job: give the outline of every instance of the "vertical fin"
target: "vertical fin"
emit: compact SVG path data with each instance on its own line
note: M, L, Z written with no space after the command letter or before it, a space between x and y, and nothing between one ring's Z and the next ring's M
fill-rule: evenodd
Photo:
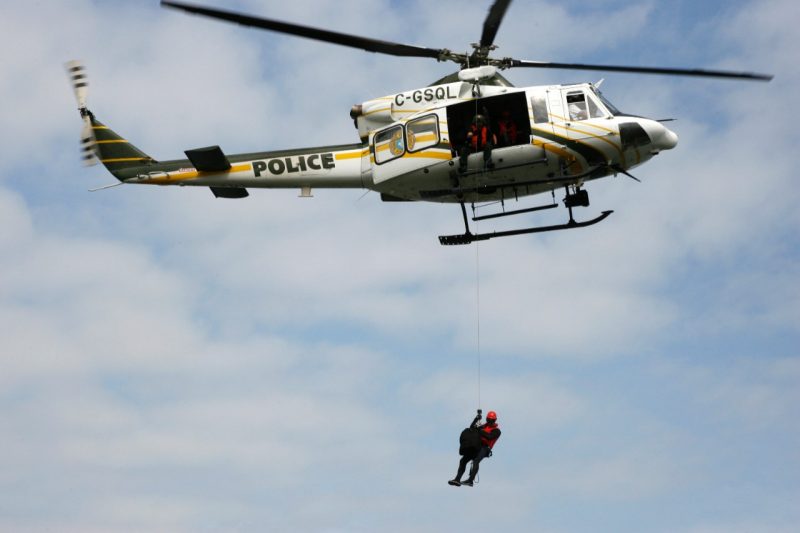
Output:
M112 130L97 120L91 114L91 125L95 140L99 160L112 173L121 169L136 166L141 166L155 163L155 160Z

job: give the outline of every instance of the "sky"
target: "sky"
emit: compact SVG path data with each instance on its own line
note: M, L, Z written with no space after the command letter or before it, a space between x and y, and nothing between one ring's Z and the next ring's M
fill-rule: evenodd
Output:
M576 231L501 239L467 247L441 247L436 237L462 229L457 205L382 203L374 192L314 190L314 199L297 199L298 191L253 190L247 200L218 200L206 189L130 186L87 192L115 181L102 167L82 168L78 151L81 123L62 64L83 59L90 78L89 106L97 117L156 159L182 158L184 149L217 144L229 153L358 142L348 111L354 103L427 85L455 68L426 59L392 58L215 22L160 8L155 0L43 0L0 4L0 360L0 531L295 531L327 533L421 531L776 533L795 531L800 520L800 262L795 168L800 4L791 0L514 2L497 34L498 54L522 59L748 70L775 74L771 84L581 72L518 70L504 73L517 86L603 80L603 93L624 112L669 119L681 143L635 171L642 184L620 176L588 184L592 204L580 217L616 210L603 224ZM478 39L489 2L367 0L271 2L206 0L209 5L388 40L460 50ZM479 408L497 410L503 434L474 489L447 486L457 467L458 435ZM563 210L527 222L563 223Z

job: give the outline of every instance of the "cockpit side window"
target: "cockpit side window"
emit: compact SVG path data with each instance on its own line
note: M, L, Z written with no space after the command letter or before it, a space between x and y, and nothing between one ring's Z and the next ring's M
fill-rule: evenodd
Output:
M576 92L571 92L567 94L567 106L570 120L577 121L585 120L589 118L589 114L585 94L581 91Z
M589 118L602 118L606 117L606 113L600 108L595 100L591 94L587 94L587 100L588 106Z

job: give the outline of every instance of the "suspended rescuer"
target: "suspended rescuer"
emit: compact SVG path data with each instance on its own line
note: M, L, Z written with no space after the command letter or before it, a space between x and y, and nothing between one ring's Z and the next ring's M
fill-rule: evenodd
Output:
M472 487L479 468L479 464L485 457L491 457L493 447L501 435L501 431L497 423L497 414L491 410L487 415L485 424L478 424L482 418L482 411L478 409L477 414L469 427L462 432L460 439L460 447L459 452L461 456L456 477L447 483L453 486L459 486L464 485ZM472 464L468 479L461 483L461 479L466 469L466 464L472 460Z

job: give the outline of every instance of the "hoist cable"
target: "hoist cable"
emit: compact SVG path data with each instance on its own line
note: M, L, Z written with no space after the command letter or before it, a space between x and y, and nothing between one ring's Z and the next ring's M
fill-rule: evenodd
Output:
M475 253L476 261L476 331L477 353L477 367L478 389L477 397L478 401L477 408L481 410L481 336L480 313L481 309L480 298L480 265L479 244L477 241L475 244L476 255ZM479 231L478 223L476 223L476 231Z
M480 258L479 251L480 247L479 242L475 242L476 280L476 324L477 380L477 409L481 410L481 348L480 313L481 308L480 297ZM479 98L475 98L475 112L473 120L480 114L478 106ZM475 220L476 226L476 233L480 235L479 222ZM474 203L473 205L473 215L474 213ZM484 172L486 170L484 165Z
M480 322L481 314L480 287L480 242L476 240L475 245L476 290L476 327L477 387L477 410L482 410L481 403L481 326ZM480 235L480 222L474 218L474 202L473 205L473 221L475 222L476 233ZM478 102L479 99L475 98L475 117L479 115ZM479 473L474 480L475 483L480 483ZM473 462L470 473L477 465ZM484 160L483 172L486 172L485 162Z
M477 363L478 383L477 406L478 410L482 409L481 404L481 345L480 316L481 312L480 297L480 265L479 242L476 242L475 252L476 262L476 326L477 348ZM473 482L480 483L480 474L477 474ZM476 232L479 232L479 222L476 222ZM472 468L476 468L476 464L473 462Z

